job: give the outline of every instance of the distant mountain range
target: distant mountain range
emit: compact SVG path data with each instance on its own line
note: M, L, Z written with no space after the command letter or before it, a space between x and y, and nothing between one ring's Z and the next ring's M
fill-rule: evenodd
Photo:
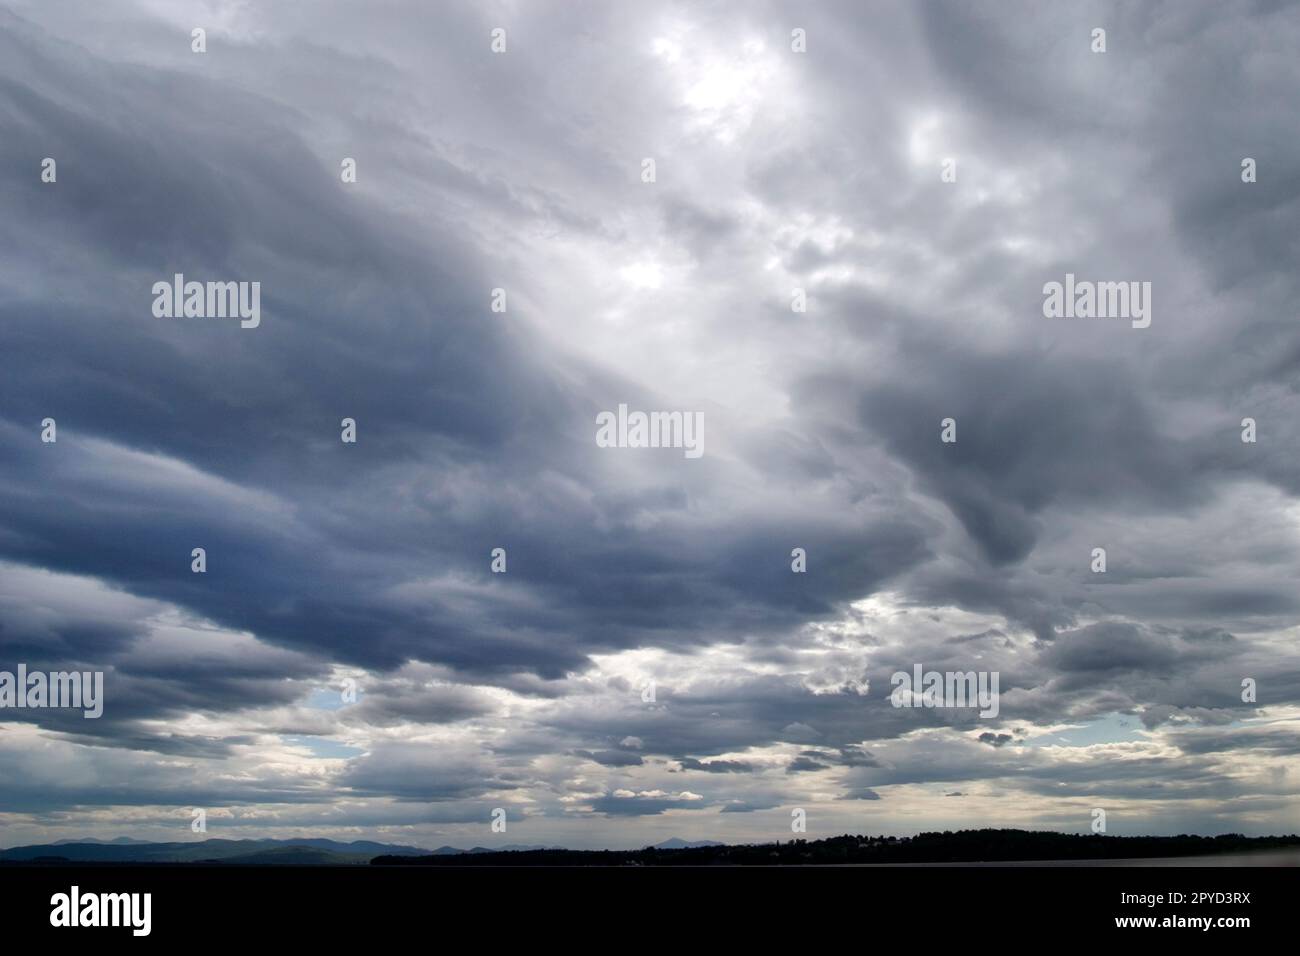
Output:
M153 843L124 837L109 841L91 839L0 849L0 863L28 861L94 863L194 863L324 865L363 864L380 855L396 857L429 855L430 851L423 848L366 841L344 843L326 839L291 839L231 840L211 839L189 842Z
M241 865L331 865L364 864L376 857L449 856L536 852L567 852L561 847L538 845L510 844L498 847L474 846L468 849L445 845L431 851L419 847L364 841L345 843L319 838L243 840L206 839L201 841L159 843L118 836L110 841L97 838L67 839L47 844L22 846L0 851L0 863L36 862L105 863L219 863ZM674 837L656 845L654 849L669 850L722 846L714 841L687 841Z
M206 839L202 841L159 843L120 837L111 840L87 838L0 850L0 864L21 862L130 863L217 863L247 865L330 865L363 864L378 856L447 856L490 853L556 850L561 848L538 845L511 844L499 847L476 846L469 849L443 846L431 851L425 848L366 841L344 843L321 838L241 840Z
M688 842L679 838L673 837L652 846L651 849L665 850L678 849L692 849L696 848L724 846L725 844L714 841L705 840Z

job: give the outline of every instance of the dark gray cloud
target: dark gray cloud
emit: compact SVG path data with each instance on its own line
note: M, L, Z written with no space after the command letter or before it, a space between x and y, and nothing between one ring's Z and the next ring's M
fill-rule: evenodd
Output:
M599 752L583 751L574 751L575 755L591 760L603 766L614 767L620 767L641 766L644 761L638 754L621 751L612 751L608 750Z
M743 761L718 760L702 761L692 758L679 758L679 762L683 771L703 771L711 773L751 773L755 769L752 765Z

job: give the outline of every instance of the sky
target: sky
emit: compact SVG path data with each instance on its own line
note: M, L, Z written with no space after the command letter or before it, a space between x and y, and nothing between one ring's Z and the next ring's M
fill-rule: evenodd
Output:
M103 672L103 716L65 707L0 709L0 845L125 836L152 840L316 836L420 845L636 847L671 837L747 842L991 826L1090 832L1101 809L1111 835L1300 831L1300 269L1300 144L1291 121L1300 85L1300 8L1287 3L1214 0L1132 3L598 2L475 3L187 0L0 0L0 670ZM599 445L597 417L620 406L702 416L704 452ZM185 279L260 283L260 321L155 315L153 286ZM1079 281L1150 283L1150 320L1045 316L1045 285ZM895 706L892 674L922 669L998 675L999 708Z

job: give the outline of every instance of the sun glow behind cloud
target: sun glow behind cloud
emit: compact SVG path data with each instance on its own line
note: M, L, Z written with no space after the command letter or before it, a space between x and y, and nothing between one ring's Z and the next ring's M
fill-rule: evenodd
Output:
M665 66L676 85L682 106L689 112L689 130L709 135L724 144L733 144L746 132L765 103L781 86L782 65L762 39L752 37L729 45L724 34L719 45L710 44L707 33L679 24L651 43L652 52Z

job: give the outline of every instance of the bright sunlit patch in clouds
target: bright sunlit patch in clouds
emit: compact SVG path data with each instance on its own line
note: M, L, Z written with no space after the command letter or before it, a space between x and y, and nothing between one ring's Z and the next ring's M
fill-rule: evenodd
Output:
M321 737L298 735L284 735L280 738L289 746L302 749L308 752L313 759L336 759L353 757L366 753L363 749L344 744L332 739Z
M697 110L714 110L718 111L737 108L753 97L752 82L760 78L763 72L761 58L764 48L762 43L746 43L740 55L728 60L716 59L709 60L695 76L686 93L686 103Z
M747 130L761 106L769 100L778 87L781 65L762 39L750 37L736 45L712 48L704 47L706 32L679 24L652 42L651 51L663 62L679 85L681 101L692 113L692 128L707 132L721 142L730 143ZM691 43L682 39L689 36Z
M671 64L676 64L681 60L682 48L680 43L671 39L660 37L653 42L652 49L654 54Z
M943 159L948 157L948 153L939 154L945 149L943 133L943 118L939 113L931 112L917 117L910 125L908 139L908 154L911 161L917 165L933 163L937 167Z
M632 287L640 289L658 289L662 287L664 276L663 269L657 262L649 261L640 261L631 264L619 270L619 276Z

